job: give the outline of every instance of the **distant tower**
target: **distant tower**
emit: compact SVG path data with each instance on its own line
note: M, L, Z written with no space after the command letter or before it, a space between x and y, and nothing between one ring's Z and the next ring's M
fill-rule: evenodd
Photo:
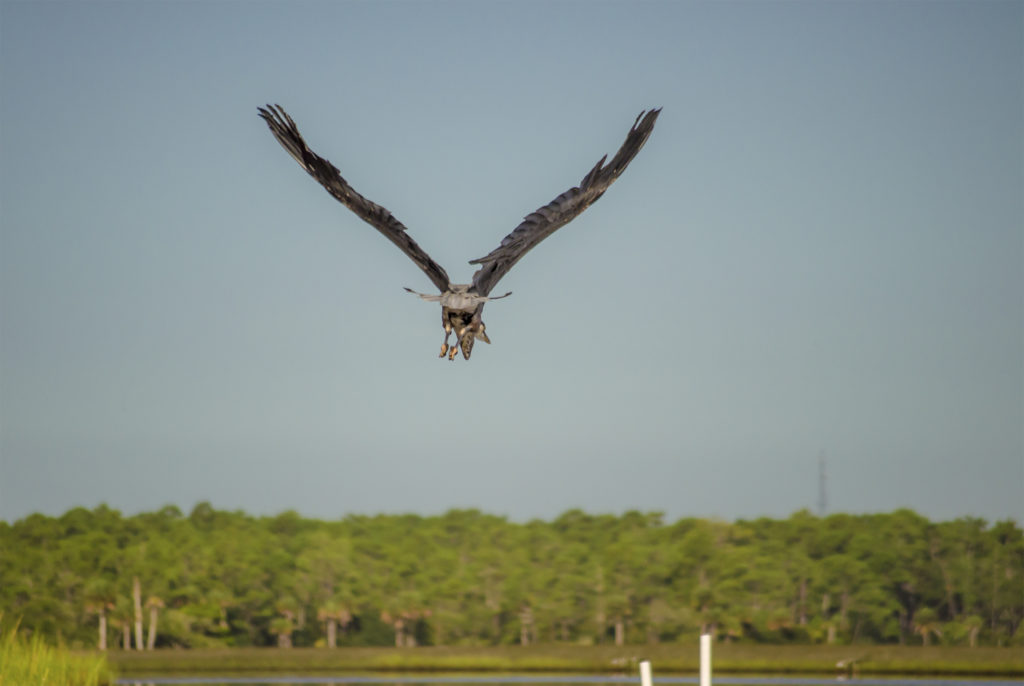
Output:
M820 517L825 517L827 509L826 484L826 471L825 452L821 451L818 458L819 476L818 512Z

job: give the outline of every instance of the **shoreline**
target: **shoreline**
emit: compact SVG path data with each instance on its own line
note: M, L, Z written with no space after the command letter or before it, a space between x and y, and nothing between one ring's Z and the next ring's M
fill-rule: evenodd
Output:
M265 673L367 675L373 680L387 674L408 675L416 673L430 677L509 674L536 677L551 675L555 681L570 674L634 678L640 660L651 660L655 676L692 676L700 669L696 641L693 645L665 644L612 647L545 645L534 646L389 648L385 647L287 648L160 649L152 651L107 651L108 664L121 676L150 675L244 674ZM1003 648L988 647L820 646L719 644L713 648L713 672L724 675L827 675L833 678L843 676L1024 678L1024 651L1017 647Z

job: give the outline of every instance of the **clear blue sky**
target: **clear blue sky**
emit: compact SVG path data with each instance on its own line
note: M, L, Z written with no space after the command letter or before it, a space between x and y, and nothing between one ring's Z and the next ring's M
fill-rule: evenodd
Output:
M827 455L829 511L868 512L911 507L932 518L1024 518L1024 4L1020 2L3 2L0 7L0 519L107 503L128 513L201 501L262 514L289 509L316 517L474 507L520 520L580 507L590 511L661 510L668 516L783 516L818 502L817 455ZM525 257L499 286L515 293L485 310L492 346L478 344L470 363L440 361L440 310L401 291L432 286L407 257L326 194L277 144L255 110L267 101L285 105L314 149L337 165L357 190L390 209L457 282L526 214L575 184L603 153L613 153L641 109L664 106L652 139L598 204Z

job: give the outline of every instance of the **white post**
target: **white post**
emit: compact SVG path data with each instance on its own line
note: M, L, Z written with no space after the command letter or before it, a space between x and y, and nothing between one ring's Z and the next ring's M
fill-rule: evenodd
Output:
M703 633L700 637L700 673L699 682L700 686L711 686L711 643L712 635Z
M651 663L645 660L640 662L639 666L641 679L641 686L652 686L651 667Z

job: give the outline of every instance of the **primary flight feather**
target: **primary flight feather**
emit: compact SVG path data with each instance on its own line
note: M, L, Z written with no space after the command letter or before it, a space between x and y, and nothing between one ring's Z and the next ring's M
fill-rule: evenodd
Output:
M460 349L464 358L469 360L475 338L489 342L481 316L486 301L507 297L510 293L495 297L489 295L497 283L521 257L556 230L568 223L596 201L621 174L649 137L661 108L640 113L619 150L607 165L605 156L588 172L578 186L567 190L545 206L530 214L487 255L469 262L481 266L473 275L471 284L452 284L444 269L436 262L408 235L406 227L385 208L365 198L353 189L330 162L314 153L306 144L293 120L279 105L269 105L257 109L279 142L294 159L335 198L384 235L417 264L440 291L439 295L416 294L428 301L440 302L442 307L442 323L445 333L440 356L453 359ZM456 335L456 343L449 347L448 340L453 331Z

